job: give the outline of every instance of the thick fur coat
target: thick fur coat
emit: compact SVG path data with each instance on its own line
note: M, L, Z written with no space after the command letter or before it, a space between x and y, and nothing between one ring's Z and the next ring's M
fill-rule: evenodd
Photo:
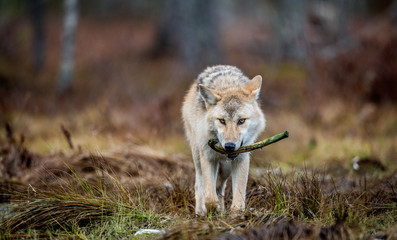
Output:
M196 215L203 216L207 214L207 210L214 209L224 211L224 196L227 179L232 175L232 184L233 198L231 208L233 214L245 209L245 199L250 157L249 153L223 155L212 150L207 144L208 140L212 138L218 138L221 145L227 151L232 152L243 145L252 144L264 129L266 123L264 115L257 101L261 87L262 79L259 75L250 80L242 71L232 66L219 65L208 68L200 74L187 93L182 109L182 114L186 135L190 144L196 173L195 184ZM216 181L219 172L220 182L218 189L216 189Z

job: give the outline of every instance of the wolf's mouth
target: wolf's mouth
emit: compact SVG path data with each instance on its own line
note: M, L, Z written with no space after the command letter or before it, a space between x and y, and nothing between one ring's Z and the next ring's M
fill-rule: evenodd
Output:
M240 154L236 153L234 154L227 154L227 157L232 160L233 160Z
M240 153L235 153L233 154L227 154L227 157L232 160L234 160L239 154ZM240 147L243 146L243 141L241 141L241 143Z

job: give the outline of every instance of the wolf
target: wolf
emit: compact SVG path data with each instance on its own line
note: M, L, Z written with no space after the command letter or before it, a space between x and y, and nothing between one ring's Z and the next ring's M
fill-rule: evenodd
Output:
M254 143L259 134L264 130L266 123L265 116L260 107L258 100L263 78L259 74L250 80L238 67L223 65L218 65L207 68L199 75L186 94L182 108L182 115L186 136L190 144L195 170L195 213L199 216L205 216L208 210L216 210L224 213L224 197L227 180L232 175L232 188L233 196L231 208L231 213L236 216L245 209L245 200L250 158L249 153L233 154L231 153L242 146ZM231 154L220 154L211 149L207 143L210 138L217 138L224 149ZM220 180L218 188L215 187L219 172Z

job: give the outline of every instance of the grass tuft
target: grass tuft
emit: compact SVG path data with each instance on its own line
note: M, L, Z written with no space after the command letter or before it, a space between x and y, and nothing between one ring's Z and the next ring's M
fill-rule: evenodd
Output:
M1 222L0 231L6 237L43 237L56 238L69 237L89 239L94 238L146 238L132 235L140 229L166 229L166 233L157 237L164 239L238 239L242 237L249 239L364 239L381 234L394 237L397 214L397 204L395 192L397 185L396 173L381 178L377 177L365 178L359 177L337 181L327 175L306 169L285 174L281 172L269 172L260 178L250 179L247 195L247 209L241 217L234 218L227 213L222 215L214 212L206 218L195 218L194 212L193 176L183 175L176 177L169 177L167 182L161 185L136 186L127 188L110 172L100 170L96 180L88 182L70 168L69 178L58 188L43 188L31 186L27 189L16 187L1 188L13 196L9 200L13 207ZM230 206L231 188L226 189L226 205Z

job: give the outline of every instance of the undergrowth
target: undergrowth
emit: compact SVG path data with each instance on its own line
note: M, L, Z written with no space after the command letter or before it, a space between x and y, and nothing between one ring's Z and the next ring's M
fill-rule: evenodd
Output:
M231 239L238 236L248 239L270 238L275 239L363 239L381 235L387 240L397 236L397 174L390 174L382 178L370 179L359 178L343 179L342 184L327 175L307 170L297 171L287 174L271 172L259 179L250 179L247 194L247 211L237 218L232 218L225 214L210 213L206 218L195 218L194 213L193 177L189 176L174 177L169 179L170 184L147 186L131 186L126 189L111 173L102 171L95 181L88 182L73 171L62 185L34 187L30 185L28 189L21 187L10 187L10 183L4 183L1 187L4 196L9 196L11 210L1 219L0 232L6 238L56 238L101 239L120 238L138 239L158 237L164 239ZM160 235L134 235L140 229L161 229L165 231ZM231 191L228 187L226 206L230 208Z
M142 228L159 228L167 217L160 212L154 212L149 202L149 197L143 189L137 188L132 191L127 190L111 174L102 172L102 176L97 178L96 183L89 183L81 178L78 174L73 171L62 185L38 188L30 187L29 191L14 190L6 192L12 198L13 208L4 219L0 228L3 235L12 238L17 236L40 238L44 236L71 237L87 239L100 238L114 238L129 237ZM3 184L2 191L6 190Z

